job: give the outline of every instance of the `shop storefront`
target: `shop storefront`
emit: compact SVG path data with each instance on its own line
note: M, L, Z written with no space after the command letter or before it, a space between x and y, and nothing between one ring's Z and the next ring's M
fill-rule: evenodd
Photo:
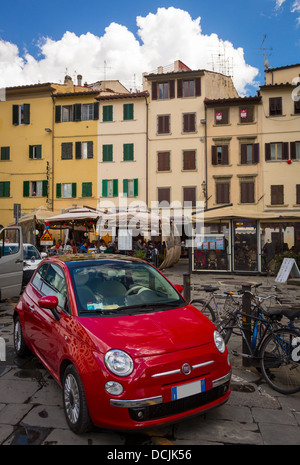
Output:
M274 214L261 214L262 218L258 219L250 218L234 218L204 219L203 233L194 237L190 258L190 271L194 273L201 272L223 272L241 274L276 274L284 257L295 258L297 264L300 265L300 218L274 218Z

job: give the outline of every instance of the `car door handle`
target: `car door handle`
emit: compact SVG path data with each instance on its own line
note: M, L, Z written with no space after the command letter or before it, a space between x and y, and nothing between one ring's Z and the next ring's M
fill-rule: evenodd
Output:
M14 262L17 263L23 263L23 260L22 259L18 259Z
M29 308L33 313L35 310L34 306L29 306Z

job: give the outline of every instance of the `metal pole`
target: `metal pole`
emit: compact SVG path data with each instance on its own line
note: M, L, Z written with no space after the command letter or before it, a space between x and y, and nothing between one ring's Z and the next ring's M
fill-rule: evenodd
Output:
M246 340L243 339L242 344L242 349L243 347L242 353L250 355L249 350L247 343L249 344L249 347L251 347L251 339L252 335L251 326L251 318L247 315L251 315L251 285L247 283L243 283L242 286L243 295L242 296L242 306L243 320L242 324ZM243 358L243 366L249 366L250 362L248 358Z
M184 297L187 302L190 302L191 298L191 288L190 273L186 272L184 274L183 272L183 277Z

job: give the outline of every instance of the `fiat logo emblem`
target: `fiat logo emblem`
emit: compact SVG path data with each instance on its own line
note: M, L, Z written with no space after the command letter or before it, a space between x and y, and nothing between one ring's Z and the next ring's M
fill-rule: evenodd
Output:
M184 363L182 366L182 373L185 375L189 375L191 372L191 367L188 363Z

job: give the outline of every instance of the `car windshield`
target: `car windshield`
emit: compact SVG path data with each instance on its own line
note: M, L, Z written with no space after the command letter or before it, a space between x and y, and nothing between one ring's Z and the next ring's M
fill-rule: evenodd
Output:
M90 315L97 316L142 313L153 311L159 311L184 306L185 302L173 287L157 270L146 263L133 262L122 260L101 260L101 262L78 263L70 262L69 266L77 303L78 312L80 316L85 316Z

